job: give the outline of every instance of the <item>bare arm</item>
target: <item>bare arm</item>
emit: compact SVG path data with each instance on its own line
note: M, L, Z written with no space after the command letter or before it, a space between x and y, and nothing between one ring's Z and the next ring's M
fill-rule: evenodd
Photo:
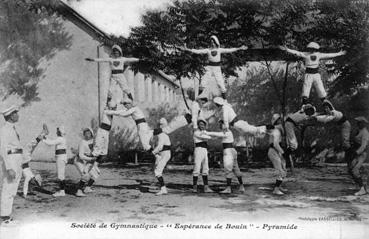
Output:
M206 134L213 137L217 137L222 138L226 137L225 133L223 132L206 132Z
M124 61L128 63L132 63L140 61L140 59L138 58L131 57L133 58L124 58Z
M178 49L196 54L206 54L208 53L208 49L191 49L187 48L186 44L184 47L178 47Z
M333 53L320 53L320 57L321 59L325 59L332 58L344 55L346 54L346 51L339 51L341 52Z
M273 146L278 152L278 153L282 155L284 152L284 151L281 147L279 143L280 143L278 139L279 137L280 139L280 134L279 130L275 130L272 132L273 140Z
M7 137L4 134L4 132L0 132L0 149L1 157L4 163L5 169L7 170L11 169L11 165L9 161L6 147L8 143L7 141Z
M246 46L240 46L242 47L234 48L220 48L220 53L231 53L241 50L246 50L249 48Z
M85 58L86 61L101 62L109 62L113 59L109 58Z
M295 50L290 49L284 46L279 46L280 49L296 56L300 57L305 58L305 54L302 52Z
M198 130L197 129L194 133L195 137L200 140L205 140L203 141L211 139L211 136L206 133L208 132L202 132Z

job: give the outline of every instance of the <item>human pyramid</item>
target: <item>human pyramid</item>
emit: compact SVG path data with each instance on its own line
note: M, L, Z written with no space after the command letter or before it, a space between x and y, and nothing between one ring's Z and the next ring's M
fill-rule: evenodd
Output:
M346 154L349 171L360 190L355 195L359 196L367 193L360 170L366 157L369 140L369 133L366 127L368 120L362 116L354 118L360 130L358 134L350 142L351 125L348 119L339 111L334 108L331 102L326 99L327 95L318 71L320 60L327 59L344 55L344 51L328 54L319 52L319 44L312 42L308 44L306 52L295 51L282 46L279 48L304 59L306 68L302 93L302 104L301 109L284 117L277 113L272 116L271 124L255 126L250 124L245 120L239 118L226 98L227 91L221 69L221 55L249 49L245 46L237 48L221 48L219 40L215 35L210 37L211 46L206 49L189 49L185 46L178 48L183 51L198 54L206 54L208 58L208 70L211 76L203 86L203 90L192 103L190 112L174 118L169 124L165 118L160 119L159 128L150 129L145 119L144 113L133 101L132 92L123 73L125 64L138 61L141 59L123 57L121 48L115 44L112 48L112 54L110 58L85 59L89 61L102 62L109 62L111 69L111 76L109 80L109 89L106 105L99 128L95 135L91 128L83 128L83 138L78 145L78 152L72 161L80 173L80 179L76 196L83 197L93 192L92 186L98 179L100 175L99 164L104 161L108 153L109 133L112 126L113 117L130 117L135 121L139 138L144 150L155 155L156 160L154 173L160 185L160 189L155 195L163 195L168 193L163 177L163 171L171 156L171 143L168 135L180 128L191 125L193 129L194 153L193 186L193 192L198 193L198 178L201 174L204 186L204 193L215 193L208 185L209 170L208 161L208 150L207 140L214 138L220 138L223 146L223 163L226 181L226 188L219 193L228 194L232 192L231 186L233 174L237 177L240 193L245 191L241 172L238 166L237 157L237 152L234 147L234 138L231 129L236 130L242 134L257 135L261 136L268 135L270 144L268 151L268 157L272 163L277 175L273 193L277 195L283 195L286 191L280 186L287 175L286 160L293 155L298 146L295 131L307 125L324 124L338 124L341 128L342 148ZM44 125L40 134L26 149L22 148L15 124L18 120L19 107L11 106L2 112L6 122L0 132L0 141L3 175L1 197L1 218L3 223L7 224L13 222L11 217L13 201L23 172L25 178L23 190L23 196L27 196L29 182L41 188L41 177L33 174L29 166L31 155L36 146L42 142L47 145L55 147L55 156L59 189L53 196L58 197L65 196L65 169L68 162L67 153L66 131L62 125L56 129L56 139L49 139L48 127ZM322 101L323 113L317 113L315 107L309 103L310 90L313 85L316 89L319 97ZM209 119L214 117L218 119L220 131L215 132L206 131ZM217 109L213 112L206 112L206 107L213 103ZM153 149L150 144L150 140L154 137L158 137L157 143ZM124 105L124 109L117 109L120 104Z

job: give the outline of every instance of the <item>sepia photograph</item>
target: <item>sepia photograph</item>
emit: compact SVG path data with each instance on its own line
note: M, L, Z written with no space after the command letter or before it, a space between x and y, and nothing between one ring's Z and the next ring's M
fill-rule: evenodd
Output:
M0 0L0 239L27 239L202 238L365 239L369 233L369 0Z

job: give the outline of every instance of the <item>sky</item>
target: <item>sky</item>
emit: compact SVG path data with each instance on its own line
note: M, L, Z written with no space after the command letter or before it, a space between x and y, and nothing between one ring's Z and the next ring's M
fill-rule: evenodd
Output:
M129 35L131 27L139 26L141 23L140 17L146 10L157 9L164 9L172 0L62 0L69 5L84 17L99 28L106 32L108 34L112 34L116 36L122 36L126 37Z

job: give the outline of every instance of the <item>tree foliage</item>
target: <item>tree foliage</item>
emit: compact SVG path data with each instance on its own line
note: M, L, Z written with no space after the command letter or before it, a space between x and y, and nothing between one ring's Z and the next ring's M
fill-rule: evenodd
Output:
M324 51L336 51L343 49L349 51L347 55L338 59L336 69L341 75L330 88L330 94L343 93L350 94L358 88L368 83L368 68L369 54L368 50L369 6L365 1L343 0L316 1L294 0L287 1L279 0L264 0L260 1L248 0L210 0L185 1L176 1L164 10L147 11L142 17L142 26L134 27L130 36L126 39L122 38L118 39L127 51L127 53L146 58L146 62L138 66L141 71L152 69L160 69L179 78L204 74L205 57L179 51L176 47L186 45L190 48L204 48L209 46L210 36L214 34L218 36L223 47L237 47L243 45L247 45L251 48L269 49L284 44L293 49L304 50L308 42L315 41L321 45ZM246 52L241 51L234 54L224 54L223 59L223 71L227 76L236 75L237 68L246 64Z
M48 60L54 56L57 51L68 49L71 43L71 36L65 32L60 18L53 14L53 10L46 9L43 5L47 1L8 0L0 1L0 52L1 96L5 99L10 95L15 94L21 97L26 104L39 99L37 90L39 81L43 74L45 69L40 67L40 62L44 59ZM40 2L40 5L35 4Z

